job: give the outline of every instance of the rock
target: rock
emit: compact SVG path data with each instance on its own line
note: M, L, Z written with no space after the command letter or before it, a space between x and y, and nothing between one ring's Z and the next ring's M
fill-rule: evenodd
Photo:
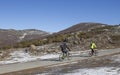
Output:
M35 45L33 44L31 45L30 46L31 51L32 50L36 50L37 49Z

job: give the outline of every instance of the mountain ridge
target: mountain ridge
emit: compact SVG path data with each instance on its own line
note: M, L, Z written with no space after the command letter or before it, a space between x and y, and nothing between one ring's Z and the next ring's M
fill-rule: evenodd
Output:
M77 32L78 31L85 32L91 29L97 28L100 27L108 25L106 24L99 23L89 22L82 22L84 23L79 23L72 26L66 29L60 31L57 33L66 33Z
M27 40L31 40L41 38L47 35L49 35L49 33L41 30L33 29L17 30L13 29L0 29L0 47L1 47L5 45L11 45L15 43Z
M84 37L98 36L102 35L102 34L108 38L108 36L111 37L109 36L113 36L114 32L116 34L114 35L119 35L120 25L110 25L101 23L85 22L87 23L83 22L85 23L79 23L65 29L55 33L50 34L50 33L40 30L34 29L26 29L22 30L8 29L0 29L0 47L7 45L12 45L16 43L18 43L24 41L35 40L39 40L38 42L42 42L40 40L48 40L44 43L48 42L51 43L49 42L56 41L60 41L64 38L66 38L63 36L67 36L63 34L66 34L71 35L71 33L79 33L80 36L82 32L83 34L84 32L84 36L82 35ZM117 38L118 40L118 37L118 36L114 38ZM109 33L110 35L108 35Z

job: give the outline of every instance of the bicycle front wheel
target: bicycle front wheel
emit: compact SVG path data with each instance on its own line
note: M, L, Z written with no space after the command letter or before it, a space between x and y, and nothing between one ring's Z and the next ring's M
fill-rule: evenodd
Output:
M69 61L71 59L71 55L68 51L68 56L67 57Z
M60 54L59 57L59 61L62 61L63 59L63 54Z

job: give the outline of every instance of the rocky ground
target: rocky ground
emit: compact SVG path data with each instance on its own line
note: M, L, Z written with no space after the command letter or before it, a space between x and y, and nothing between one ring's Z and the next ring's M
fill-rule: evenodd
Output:
M88 69L99 67L114 67L114 69L117 68L119 68L118 73L119 75L120 73L120 58L119 60L120 54L116 54L114 55L110 55L102 57L96 58L92 58L82 61L78 61L80 62L76 64L66 65L67 66L53 67L52 69L48 69L44 71L39 71L38 73L39 75L43 74L50 75L60 75L68 73L71 73L75 70L80 69L84 69L88 68L86 69L90 68Z
M119 60L120 56L120 53L115 53L117 54L113 54L105 56L97 57L93 56L93 58L86 59L81 61L77 61L77 63L75 63L67 65L60 66L46 67L36 68L29 70L25 70L20 72L20 71L15 73L3 74L6 75L63 75L69 73L68 75L72 75L73 72L74 73L75 70L82 69L95 69L94 71L97 71L95 68L101 68L108 67L106 68L113 67L112 70L116 70L117 72L118 73L113 75L119 75L120 73L120 58ZM77 75L78 74L73 74L73 75ZM86 75L90 75L88 74L83 74ZM114 74L110 74L108 75L112 75ZM103 73L99 74L101 75ZM104 75L106 75L105 73Z
M120 58L120 54L116 54L114 55L110 55L102 57L96 57L88 59L81 61L78 62L78 63L67 65L54 67L48 68L43 67L41 68L37 68L29 70L25 70L20 72L12 73L9 74L14 75L62 75L68 73L72 73L75 71L73 70L84 69L89 68L89 69L93 68L91 69L95 68L100 67L109 67L107 68L111 67L118 68L118 73L120 73L120 67L119 69L120 65L120 60L115 61L117 60L114 59L118 59ZM50 50L50 51L46 52L49 53L54 52L56 53L57 51L53 49L55 49L57 49L53 47L55 46L53 45L46 45L45 48L50 48L47 50ZM77 48L77 46L74 48L72 49L76 51L82 50L79 45ZM45 47L41 48L42 46L39 47L39 48L44 50L44 48ZM56 46L57 47L58 49L58 46ZM8 73L7 75L9 75ZM51 49L53 50L51 50L50 49Z

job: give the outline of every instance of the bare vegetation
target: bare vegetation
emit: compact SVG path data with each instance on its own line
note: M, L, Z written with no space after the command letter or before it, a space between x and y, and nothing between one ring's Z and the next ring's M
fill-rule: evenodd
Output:
M61 51L59 49L59 45L62 40L66 38L68 39L68 44L69 46L73 51L78 50L84 50L89 49L89 44L90 46L91 41L93 41L97 44L97 48L99 49L106 48L115 48L120 47L120 26L118 25L113 26L99 23L80 23L82 24L78 24L71 27L62 31L43 37L39 39L31 40L22 41L15 44L9 45L2 48L1 47L1 51L2 49L19 48L26 48L30 47L31 43L32 44L38 47L38 46L42 46L45 48L40 48L34 52L35 51L29 51L32 53L49 53L53 52L53 53ZM17 34L12 31L11 32L13 34ZM37 38L39 38L38 36Z

